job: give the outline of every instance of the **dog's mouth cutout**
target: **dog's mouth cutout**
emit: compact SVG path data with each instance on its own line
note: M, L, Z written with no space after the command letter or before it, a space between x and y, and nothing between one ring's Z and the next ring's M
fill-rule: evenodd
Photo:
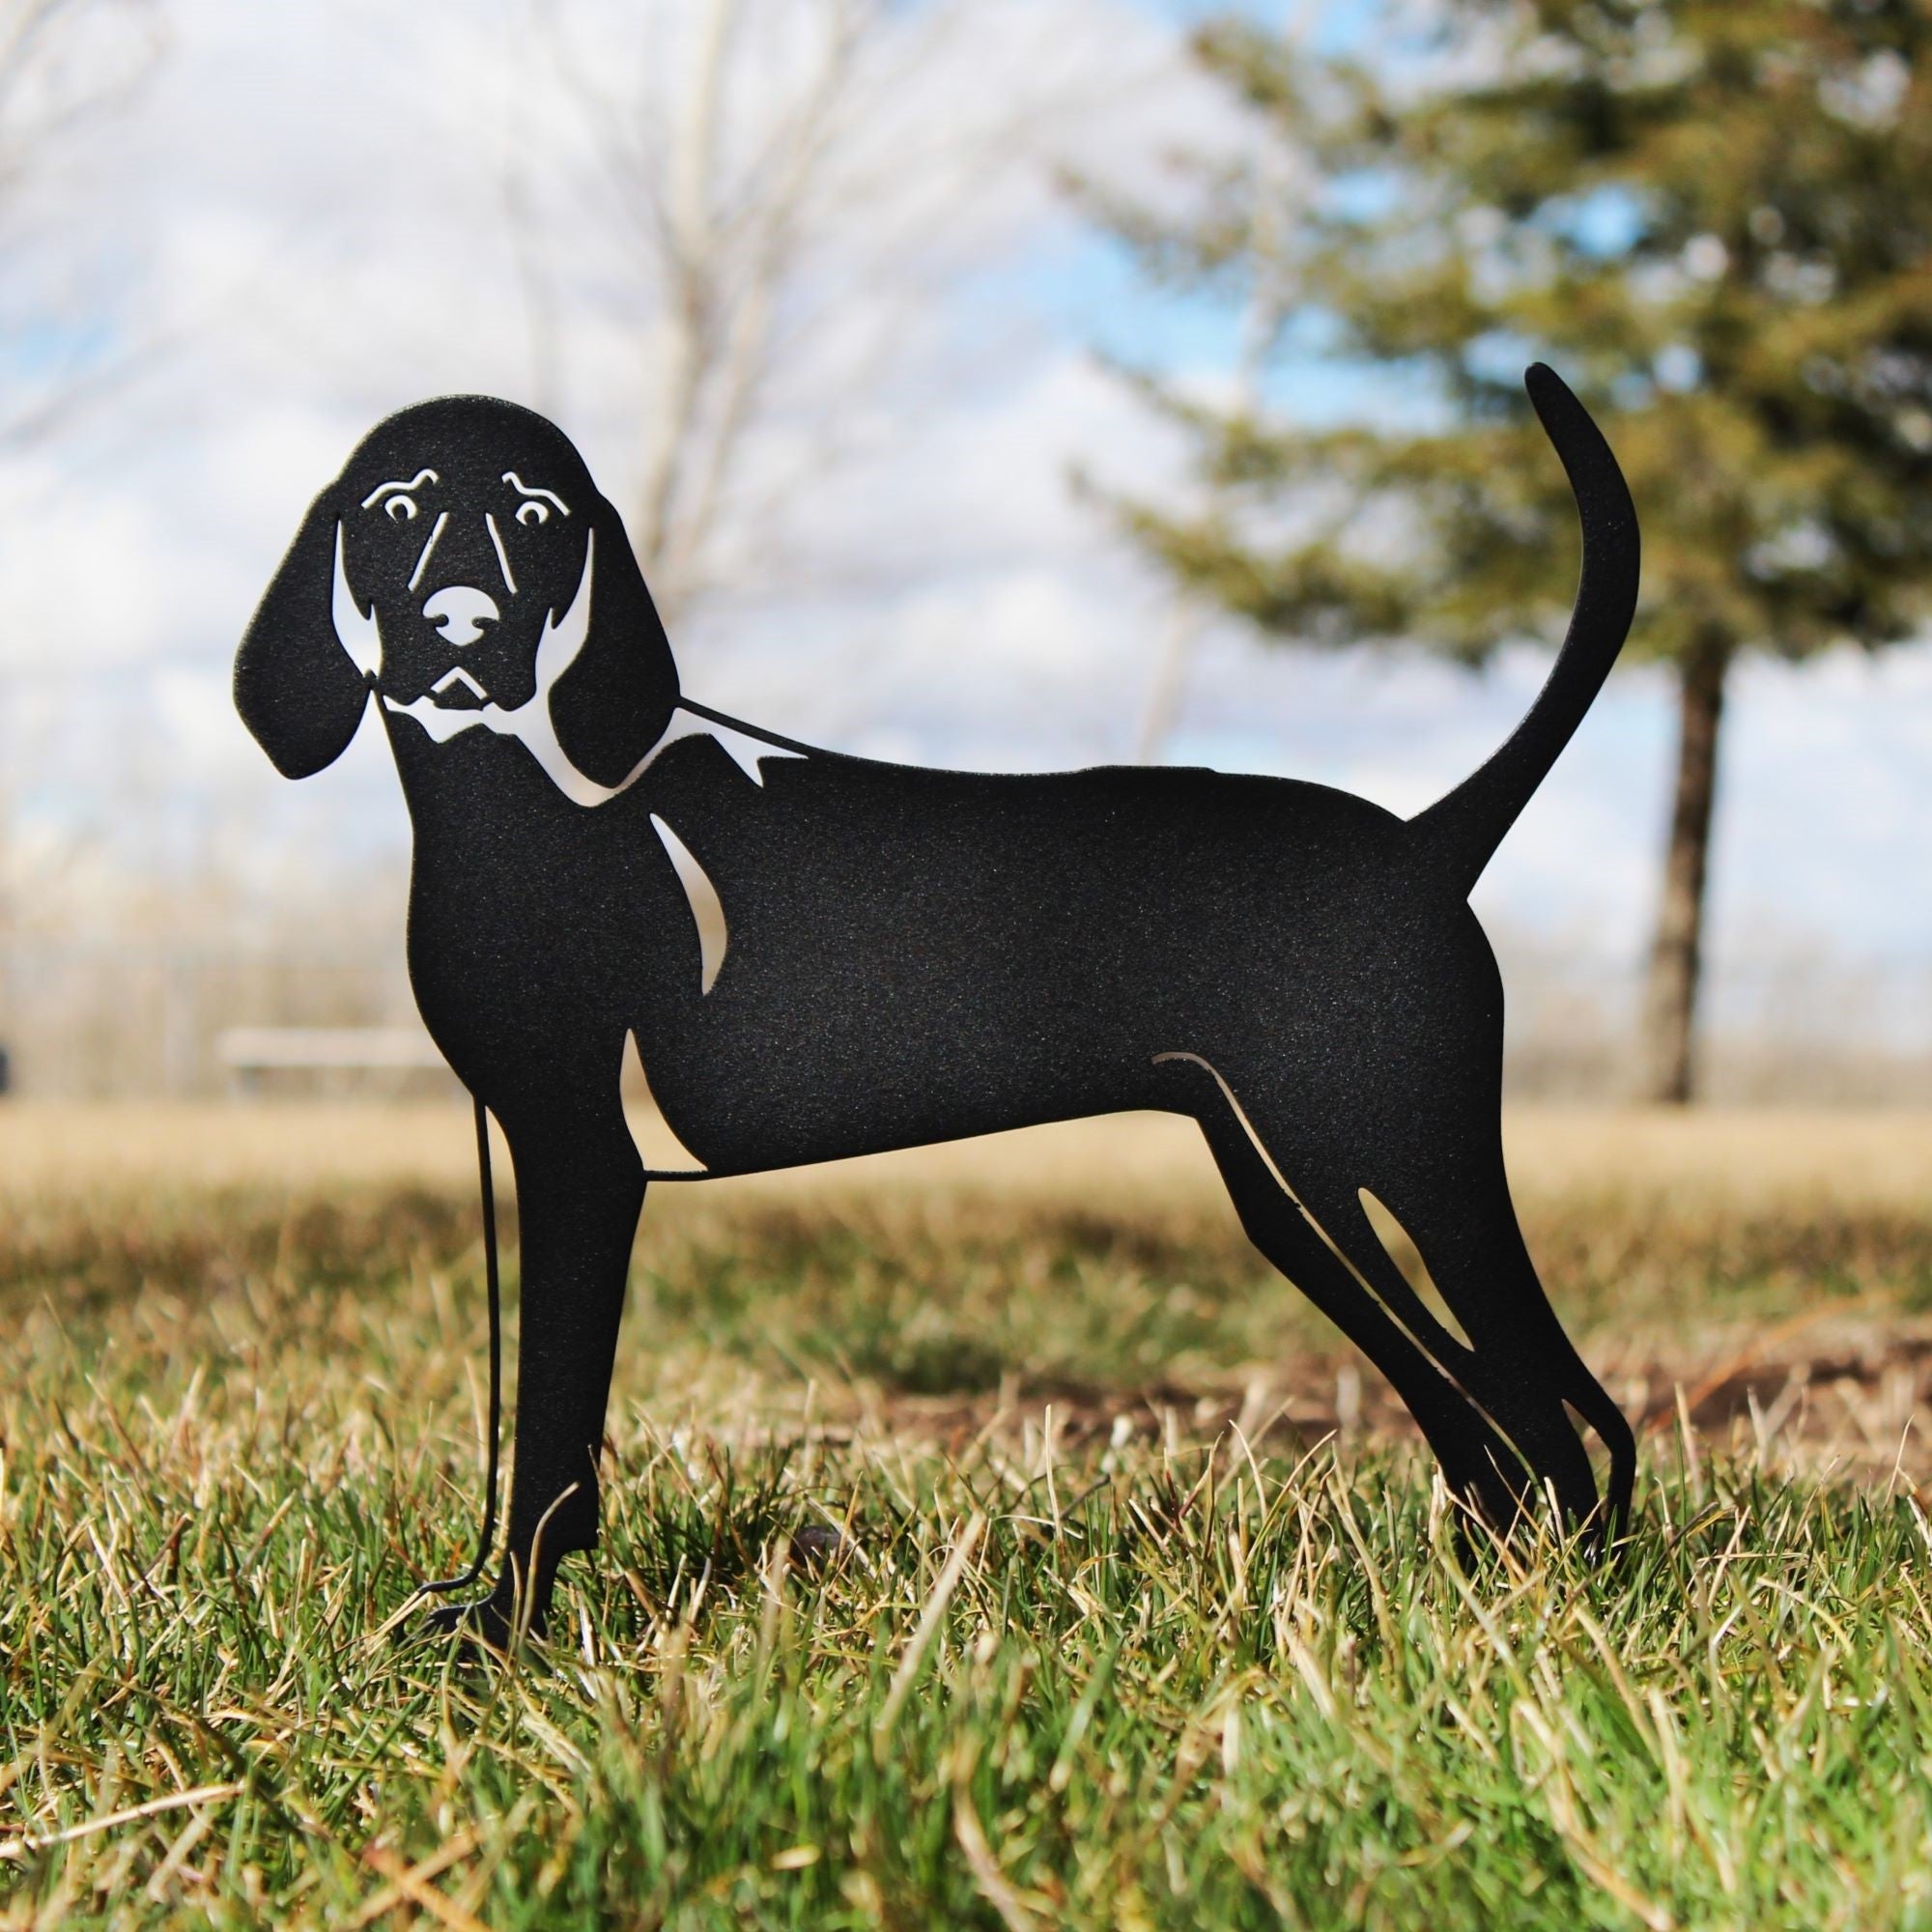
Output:
M459 666L451 668L431 687L431 695L441 709L472 709L489 702L490 693L464 668Z

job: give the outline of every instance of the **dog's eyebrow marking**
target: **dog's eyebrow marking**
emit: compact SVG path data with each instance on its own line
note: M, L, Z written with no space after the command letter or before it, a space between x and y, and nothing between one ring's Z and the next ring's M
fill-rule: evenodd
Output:
M500 568L507 590L513 596L517 594L517 587L500 535L492 513L486 511L486 525L497 556Z
M397 480L382 483L362 500L360 507L365 510L375 505L380 498L391 492L405 493L415 490L425 481L440 482L440 475L433 469L423 468L412 478L406 481Z
M653 812L650 821L664 846L686 895L697 931L700 949L700 993L707 996L712 989L724 959L729 938L723 905L715 887L695 856L663 818Z
M525 484L515 470L504 472L500 480L509 483L525 497L530 498L544 498L555 506L559 513L566 516L570 514L569 506L555 493L540 487Z
M426 540L408 583L408 588L412 591L416 588L431 554L449 518L449 512L443 511L439 516L434 526Z

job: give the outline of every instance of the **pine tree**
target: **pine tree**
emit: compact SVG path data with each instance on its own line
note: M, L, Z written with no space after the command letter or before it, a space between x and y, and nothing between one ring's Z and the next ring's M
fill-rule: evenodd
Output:
M1410 637L1468 662L1560 622L1570 588L1549 566L1570 542L1568 498L1524 410L1520 372L1538 355L1552 362L1600 416L1627 470L1645 528L1645 590L1627 656L1663 661L1675 673L1680 718L1675 791L1647 993L1644 1087L1659 1101L1688 1100L1710 839L1727 677L1742 652L1800 658L1844 640L1874 648L1911 635L1932 599L1932 0L1439 0L1426 43L1386 41L1375 64L1318 58L1250 24L1227 21L1196 36L1198 60L1257 112L1277 158L1196 175L1202 190L1184 221L1095 200L1155 277L1248 304L1276 289L1273 351L1383 363L1415 400L1415 427L1296 431L1251 406L1214 411L1150 384L1195 435L1201 489L1185 506L1122 503L1129 527L1182 582L1279 638L1319 644ZM1281 200L1284 147L1309 184L1292 207Z

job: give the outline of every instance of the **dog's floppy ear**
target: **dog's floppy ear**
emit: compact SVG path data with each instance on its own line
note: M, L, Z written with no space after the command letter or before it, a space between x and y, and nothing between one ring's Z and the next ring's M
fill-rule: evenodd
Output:
M595 539L587 635L582 647L549 695L552 723L567 758L582 772L605 786L619 786L665 732L680 692L669 645L619 516L608 500L598 497L593 514Z
M336 623L335 602L343 596L355 606L341 570L339 489L333 485L316 499L260 603L238 650L234 673L234 699L244 724L284 777L304 778L333 763L355 735L377 666L360 667L350 655ZM350 613L359 626L371 624L357 606Z

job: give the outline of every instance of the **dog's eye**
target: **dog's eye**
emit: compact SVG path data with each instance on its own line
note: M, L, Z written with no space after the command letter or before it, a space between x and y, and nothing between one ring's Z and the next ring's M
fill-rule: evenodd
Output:
M522 525L535 526L549 522L550 514L548 506L535 500L526 500L517 511L517 521Z
M417 515L417 507L412 498L405 495L396 495L389 497L385 504L386 512L393 521L403 522L413 520Z

